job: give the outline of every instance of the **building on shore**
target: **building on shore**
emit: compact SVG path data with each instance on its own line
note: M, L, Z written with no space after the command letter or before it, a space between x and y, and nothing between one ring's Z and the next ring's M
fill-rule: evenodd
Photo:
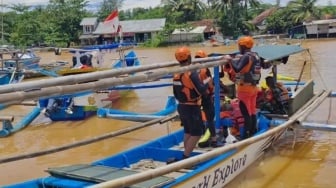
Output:
M135 20L120 21L119 23L121 27L121 33L113 32L111 31L115 31L111 24L104 24L103 22L99 22L97 17L91 17L89 18L84 18L80 24L83 28L82 34L79 38L81 42L81 45L88 45L109 44L116 43L122 41L126 42L143 43L147 41L152 40L158 33L163 31L166 23L166 19L164 18L155 19ZM216 28L213 20L209 19L204 20L196 21L188 23L190 26L190 28L183 28L175 29L174 32L168 35L167 42L201 42L210 38L216 33Z
M327 19L325 20L316 20L308 22L304 22L303 25L305 27L306 31L306 38L323 38L336 37L336 19Z
M80 26L82 26L83 29L82 34L79 38L81 42L81 44L89 45L93 45L96 44L96 39L100 36L98 35L94 35L93 33L97 27L99 23L97 17L90 17L82 19Z
M121 41L129 42L142 43L155 37L159 33L157 32L163 31L165 24L166 20L165 18L157 19L135 20L120 21L119 23L121 27L121 33L110 32L116 30L113 29L111 24L105 24L102 22L98 22L98 18L84 18L80 24L83 28L83 34L79 38L81 42L81 46L82 45L109 44ZM122 39L119 38L122 37Z

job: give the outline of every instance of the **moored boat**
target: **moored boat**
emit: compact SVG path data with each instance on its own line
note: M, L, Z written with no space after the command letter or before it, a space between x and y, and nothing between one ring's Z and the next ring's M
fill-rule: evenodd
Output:
M40 57L37 56L33 51L29 49L24 51L13 49L5 48L1 48L0 51L1 66L0 73L0 85L10 84L17 83L21 82L25 77L26 73L24 73L28 70L32 70L39 66Z
M280 125L275 123L275 118L266 117L260 112L258 118L258 130L257 134L250 138L231 144L227 143L225 146L217 148L196 149L190 158L167 164L170 158L181 158L183 151L182 143L183 141L183 131L181 130L132 149L94 162L90 164L79 164L48 169L50 176L8 186L13 187L27 186L32 187L82 187L86 186L103 187L204 187L223 187L243 171L256 160L265 153L267 148L271 146L289 127L299 123L329 95L329 91L314 92L314 84L311 79L297 90L294 90L290 99L288 112L289 118L283 121ZM286 50L278 48L276 54L271 57L261 53L259 54L274 66L284 62L278 61L283 58L295 53L303 51L303 49L289 46L285 46Z
M44 114L53 121L62 121L83 120L87 118L96 114L98 108L101 108L111 106L113 101L120 99L127 91L123 91L122 94L117 90L112 91L102 92L101 91L93 92L84 92L70 95L66 95L54 98L48 98L39 100L39 104L41 108L45 108ZM62 69L58 71L58 74L64 75L70 75L79 74L98 71L99 70L105 70L100 68L103 61L101 52L97 50L87 50L77 49L79 50L74 50L75 54L73 58L73 68L69 69ZM137 66L139 66L140 62L137 57L136 53L132 50L124 56L120 56L121 59L117 60L112 67L114 69ZM116 50L122 55L127 50L132 48L130 47L121 47ZM94 64L92 59L95 54L98 62L93 66Z

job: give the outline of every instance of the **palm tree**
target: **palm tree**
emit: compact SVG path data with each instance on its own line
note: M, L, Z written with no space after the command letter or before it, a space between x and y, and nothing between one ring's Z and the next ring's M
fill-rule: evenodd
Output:
M161 0L161 3L165 5L173 12L183 12L184 20L185 22L190 21L194 21L201 17L201 15L204 11L206 6L202 1L203 0Z
M296 0L294 1L290 1L287 5L290 10L291 14L290 16L294 23L301 23L301 22L310 20L314 19L318 19L320 15L320 11L313 5L318 1L316 0Z

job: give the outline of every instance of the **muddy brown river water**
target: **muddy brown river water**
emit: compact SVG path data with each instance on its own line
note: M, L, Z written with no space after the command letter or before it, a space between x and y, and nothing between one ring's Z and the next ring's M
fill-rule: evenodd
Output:
M336 186L336 133L328 132L300 130L294 149L292 145L293 137L290 132L259 160L251 166L226 187L234 188L331 188ZM61 166L76 163L89 163L146 142L180 128L177 122L169 125L164 124L151 126L126 134L83 146L55 153L33 158L0 164L0 186L48 175L43 171L50 167ZM84 121L66 122L58 122L46 125L30 126L23 130L6 138L0 138L0 158L4 158L60 146L130 127L136 123L93 117ZM318 89L326 88L336 90L336 70L335 63L336 55L335 51L336 45L336 40L311 40L302 42L303 46L309 48L312 59L306 66L303 76L303 80L314 78ZM121 100L116 103L114 107L122 109L146 112L151 112L162 109L166 102L167 96L172 94L171 87L146 90L138 90L130 92ZM174 52L177 47L155 48L134 48L143 65L170 61L174 61ZM307 119L311 121L336 123L335 101L327 99L318 110L314 111ZM287 65L279 67L279 72L287 76L298 77L301 68L305 59L310 60L308 55L306 59L302 54L291 57ZM61 56L56 56L52 53L43 52L39 54L42 58L42 63L49 63L58 60L71 62L71 55L63 52ZM199 45L190 47L193 52L201 48L209 53L230 51L237 49L235 45L230 47L226 46L212 47ZM109 66L118 56L116 52L109 52L104 55L105 61L104 66ZM9 109L7 113L23 113L30 109L14 106Z

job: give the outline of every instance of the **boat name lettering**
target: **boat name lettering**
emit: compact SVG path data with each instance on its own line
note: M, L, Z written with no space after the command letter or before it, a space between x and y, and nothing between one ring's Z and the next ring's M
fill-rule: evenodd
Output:
M231 163L221 168L218 168L214 170L212 174L211 173L203 177L203 181L192 187L195 188L209 188L217 186L217 184L224 184L227 178L234 173L246 165L247 155L245 154L244 156L237 159L233 158L231 159ZM211 181L212 179L212 183Z

